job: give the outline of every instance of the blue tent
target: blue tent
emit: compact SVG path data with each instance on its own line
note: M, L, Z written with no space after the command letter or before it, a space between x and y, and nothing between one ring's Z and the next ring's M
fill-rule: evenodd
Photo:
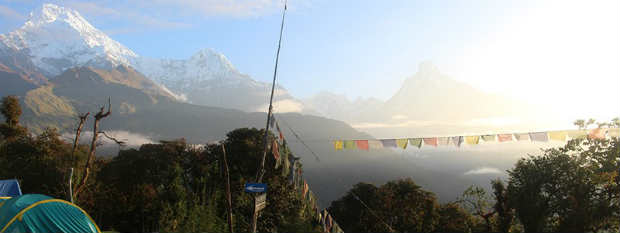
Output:
M48 196L37 194L27 194L17 197L0 200L0 233L29 232L64 232L89 233L87 232L99 233L100 231L97 225L87 213L79 207L69 202L58 199L54 199Z
M18 181L16 179L13 179L9 180L0 180L0 197L14 197L21 196L22 194Z

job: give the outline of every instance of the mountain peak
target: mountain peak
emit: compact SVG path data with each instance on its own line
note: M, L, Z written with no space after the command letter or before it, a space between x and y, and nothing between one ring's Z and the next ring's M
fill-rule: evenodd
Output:
M53 22L57 20L70 21L80 21L87 24L89 23L76 11L67 8L61 7L57 5L46 3L41 6L30 13L28 22L34 25L39 25L45 23L49 23Z
M98 67L114 67L120 64L131 64L132 60L138 57L135 53L112 39L89 23L80 13L72 9L50 4L44 4L31 12L28 21L20 28L12 32L0 35L0 41L15 50L25 50L32 59L33 64L48 74L56 75L71 67L87 65Z
M439 70L436 65L435 65L430 61L425 61L420 63L418 68L418 72L422 74L439 74Z

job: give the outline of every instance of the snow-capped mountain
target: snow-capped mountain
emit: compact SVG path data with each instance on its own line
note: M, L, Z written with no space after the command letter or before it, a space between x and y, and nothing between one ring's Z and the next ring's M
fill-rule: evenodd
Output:
M4 51L17 51L29 57L33 65L50 79L71 68L87 66L112 70L119 66L131 66L158 84L176 98L196 104L237 109L248 111L266 111L270 84L256 81L238 71L224 55L211 49L206 49L199 51L191 57L185 60L149 58L140 56L94 27L75 10L51 4L45 4L31 12L28 21L20 28L12 32L0 35L0 48L9 48L0 50L0 55L6 55ZM280 106L281 112L300 111L304 108L300 102L296 100L282 87L277 87L276 107Z
M0 41L8 47L22 51L26 51L31 57L33 63L45 73L52 76L57 75L69 68L79 66L92 66L102 68L108 68L123 64L128 65L138 56L133 52L94 27L80 15L77 11L51 4L45 4L30 13L28 21L20 28L12 32L0 36Z

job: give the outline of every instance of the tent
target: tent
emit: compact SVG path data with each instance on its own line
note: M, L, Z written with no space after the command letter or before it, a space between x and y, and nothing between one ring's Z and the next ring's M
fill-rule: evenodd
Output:
M7 198L5 197L14 197L21 196L22 194L18 181L14 179L10 179L12 180L0 180L0 198L5 199Z
M79 207L69 202L58 199L54 199L48 196L37 194L27 194L17 197L0 200L0 233L29 232L90 232L99 233L100 231L97 225L87 213Z

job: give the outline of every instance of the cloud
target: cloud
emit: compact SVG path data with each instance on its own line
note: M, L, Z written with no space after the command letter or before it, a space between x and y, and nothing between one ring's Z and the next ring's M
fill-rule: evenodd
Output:
M113 130L111 131L106 131L106 134L118 140L126 143L125 146L131 148L136 148L144 144L148 144L157 143L148 137L144 135L127 131L117 130ZM101 147L117 147L116 143L102 135L99 135L99 142L102 143ZM92 132L86 131L81 134L80 140L80 144L88 144L92 138ZM66 133L61 136L67 140L67 141L72 142L75 134Z
M138 2L145 5L154 4L163 7L172 7L190 13L198 14L204 16L222 16L245 17L254 17L272 13L281 8L283 2L279 0L158 0L152 1L136 0L133 2Z
M1 5L0 6L0 17L3 18L17 21L21 21L25 20L26 17L18 12L8 7Z
M303 108L303 104L297 101L289 99L284 99L286 100L281 100L273 102L273 111L278 113L297 112L301 112ZM254 111L261 112L266 112L268 109L268 104L255 109L257 110Z
M132 8L124 7L112 8L104 6L94 2L81 2L72 1L64 3L64 6L76 10L81 14L96 21L99 20L106 22L113 20L122 21L124 26L104 30L109 34L124 34L142 31L146 29L165 29L186 28L191 26L190 24L186 23L167 20L163 17L157 17L147 14L148 11L144 11L132 10ZM158 12L148 12L153 14Z
M500 174L504 172L496 168L490 167L481 167L479 168L470 170L464 173L464 175L473 175L490 174Z

